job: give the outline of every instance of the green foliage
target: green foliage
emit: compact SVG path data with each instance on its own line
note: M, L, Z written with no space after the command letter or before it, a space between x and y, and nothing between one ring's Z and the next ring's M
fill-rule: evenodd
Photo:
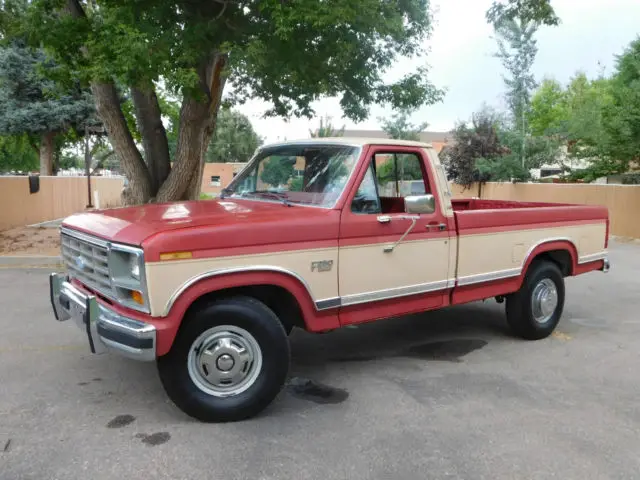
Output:
M491 177L488 166L481 171L476 164L481 159L490 160L510 152L501 145L497 132L503 123L503 119L492 109L485 106L478 112L473 114L470 125L465 122L458 123L452 132L452 145L445 147L440 155L449 179L457 183L469 187L472 183L488 181Z
M20 135L0 136L0 172L20 171L25 172L37 170L39 163L39 157L37 149L32 145L32 141L26 133Z
M567 94L560 83L552 79L545 79L534 94L531 101L531 108L528 114L528 119L532 134L536 136L554 135L564 131L565 126L569 118Z
M612 104L611 83L608 79L600 77L594 80L589 80L584 73L577 73L570 81L568 86L564 89L557 81L549 79L545 80L533 96L531 109L528 116L533 134L537 136L551 137L567 146L569 155L577 158L602 157L607 155L607 149L610 141L604 123L604 112Z
M287 157L273 156L264 161L264 168L260 175L262 182L275 188L288 183L294 172L295 157Z
M495 25L495 30L497 35L498 51L495 55L500 59L508 74L503 77L507 90L506 95L507 104L512 115L513 124L518 126L523 137L528 129L524 116L529 109L531 92L536 86L534 76L531 71L537 52L536 42L534 36L538 28L538 24L518 19L506 19Z
M290 180L288 190L291 191L302 191L303 187L303 183L304 179L300 176L301 177L295 177Z
M408 155L401 154L397 155L393 155L393 157L378 167L376 171L376 176L379 184L384 184L390 182L400 181L419 180L423 179L423 174L419 163L414 155Z
M330 117L325 117L324 119L320 117L319 126L315 131L309 130L310 137L314 138L338 137L342 136L345 129L344 125L338 130L334 129Z
M224 107L218 114L216 130L214 136L209 145L205 158L207 162L218 162L222 163L233 162L247 162L253 155L256 149L263 143L263 139L258 136L253 127L248 117L241 113Z
M418 141L420 132L426 129L429 123L425 122L416 125L409 122L409 117L411 113L411 109L404 109L400 109L393 113L390 119L388 118L378 118L382 125L382 130L386 132L389 137L393 139L398 139Z
M0 134L40 134L48 132L63 132L72 128L79 128L86 122L96 124L94 102L89 92L76 85L74 88L62 89L58 84L44 76L43 72L57 68L42 50L35 50L15 42L0 49L0 119Z
M489 23L494 25L506 20L512 20L519 18L527 22L534 22L551 26L559 25L560 21L551 4L551 0L494 0L486 14L486 18Z
M59 15L55 5L63 2L34 0L11 30L28 32L31 40L45 44L65 67L59 71L60 78L80 78L85 81L115 79L128 86L163 79L172 93L200 97L202 93L197 68L215 52L229 53L228 76L232 91L227 100L242 102L249 98L259 98L274 105L269 113L275 115L313 115L311 103L324 95L341 96L341 105L347 117L357 120L365 119L371 103L390 103L394 105L415 107L439 101L445 93L428 82L424 66L390 85L382 80L399 56L422 57L426 52L424 45L432 30L428 0L363 0L356 3L349 0L292 0L288 1L256 0L249 2L175 2L167 0L105 0L83 4L87 18L79 19Z
M531 179L530 169L538 168L542 165L555 163L558 155L558 144L553 138L529 136L525 138L525 154L524 163L521 154L522 140L520 132L514 130L503 115L485 105L479 112L473 114L470 126L465 122L459 123L453 131L453 145L445 147L440 155L448 176L452 181L468 187L475 182L500 181L526 181Z
M620 171L624 171L628 166L629 162L640 160L640 37L636 37L625 50L622 55L617 57L616 70L611 80L611 102L604 110L604 118L607 132L610 137L608 152L608 156L620 162Z

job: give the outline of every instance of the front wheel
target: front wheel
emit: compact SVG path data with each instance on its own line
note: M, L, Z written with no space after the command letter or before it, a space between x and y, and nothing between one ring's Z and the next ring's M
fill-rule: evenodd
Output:
M564 277L556 264L548 261L539 261L532 264L528 270L522 285L519 291L508 296L506 304L507 322L515 334L527 340L536 340L548 337L556 327L562 314L565 300Z
M266 305L250 297L236 297L218 301L203 308L186 318L170 352L158 359L158 368L161 381L169 397L179 408L192 417L205 422L222 422L242 420L256 415L269 405L278 394L285 382L290 362L290 351L286 332L278 318Z

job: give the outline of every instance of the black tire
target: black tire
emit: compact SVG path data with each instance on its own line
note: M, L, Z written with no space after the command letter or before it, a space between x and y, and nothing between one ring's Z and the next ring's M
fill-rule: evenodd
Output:
M234 297L217 301L204 307L185 318L171 350L168 354L158 358L158 371L163 386L170 399L186 414L202 422L227 422L247 419L261 412L273 401L283 387L288 373L290 361L290 349L286 332L278 318L266 305L250 297ZM254 372L250 376L257 375L246 390L226 396L217 396L204 390L193 379L199 379L206 388L218 388L206 383L202 373L190 373L190 357L192 372L207 372L208 366L197 368L204 363L198 349L189 357L192 344L203 334L224 325L248 332L258 346L261 356L261 367L252 367ZM220 356L214 361L210 359L219 354L215 353L205 359L215 365L220 365ZM215 343L216 348L223 343ZM203 351L212 352L208 348Z
M547 261L535 261L529 268L519 291L507 297L506 306L507 322L514 333L521 338L528 340L538 340L548 337L555 329L561 317L564 307L565 295L564 278L559 268L555 263ZM533 309L533 297L536 293L536 287L550 280L554 284L557 296L557 304L551 315L546 317L543 322L536 320Z

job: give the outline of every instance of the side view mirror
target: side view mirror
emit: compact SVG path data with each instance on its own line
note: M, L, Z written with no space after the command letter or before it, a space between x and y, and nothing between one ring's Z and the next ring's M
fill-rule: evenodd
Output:
M405 197L404 201L405 205L405 212L412 214L429 214L435 212L435 197L430 194L425 194L421 195L417 195L409 196Z

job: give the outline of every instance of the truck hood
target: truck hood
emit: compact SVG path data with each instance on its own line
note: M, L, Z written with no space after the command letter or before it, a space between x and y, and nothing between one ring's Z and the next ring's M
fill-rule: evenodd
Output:
M160 236L165 237L162 243L179 244L184 248L202 248L203 238L214 232L227 233L225 241L220 244L220 235L216 235L215 248L263 243L260 239L260 231L280 228L280 237L285 241L299 241L308 236L298 230L306 225L326 224L319 219L334 217L337 211L296 205L289 206L276 202L267 202L239 200L205 200L146 205L100 210L71 215L62 222L63 226L111 241L139 246ZM331 237L335 234L326 230L322 237ZM182 230L181 234L165 235L177 230Z

